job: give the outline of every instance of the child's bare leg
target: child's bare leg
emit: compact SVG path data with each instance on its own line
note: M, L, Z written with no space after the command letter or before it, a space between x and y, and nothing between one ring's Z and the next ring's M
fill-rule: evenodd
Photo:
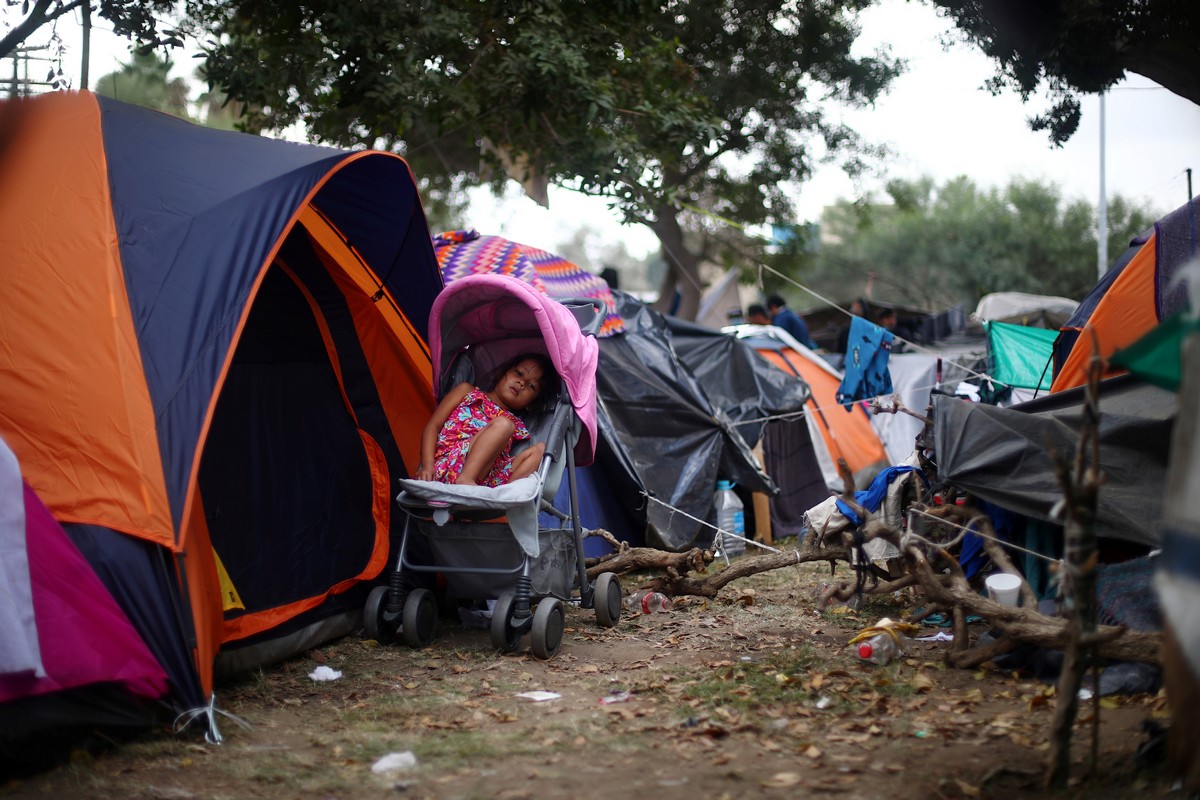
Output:
M456 483L466 485L475 485L488 474L496 460L503 451L505 446L511 439L515 432L515 426L511 420L501 416L496 416L473 439L464 460L464 464Z
M540 442L530 446L519 454L514 460L510 480L516 480L533 474L538 468L545 450L545 444Z

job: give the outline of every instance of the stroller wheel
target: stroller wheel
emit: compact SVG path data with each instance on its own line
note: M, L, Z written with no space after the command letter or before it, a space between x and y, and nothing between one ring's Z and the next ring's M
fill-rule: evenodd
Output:
M495 603L490 630L491 644L498 650L506 653L515 652L518 648L522 632L515 629L512 624L515 608L515 595L511 592L506 592L499 597Z
M364 607L364 631L368 637L375 640L381 644L388 644L394 642L396 638L398 618L394 617L389 619L387 609L389 586L376 586L370 593Z
M599 575L594 585L594 596L593 603L598 624L604 627L615 627L620 619L622 607L622 591L618 577L612 572L604 572Z
M411 591L406 598L403 610L403 626L402 630L404 641L411 648L423 648L433 641L436 627L437 607L432 593L427 589L419 588Z
M564 630L564 614L562 602L555 598L546 598L539 603L534 614L530 641L531 651L536 658L546 660L553 658L558 651L562 641Z

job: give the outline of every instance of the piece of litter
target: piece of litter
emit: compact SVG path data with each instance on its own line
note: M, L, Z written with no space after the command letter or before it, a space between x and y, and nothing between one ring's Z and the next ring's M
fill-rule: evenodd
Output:
M631 693L624 691L613 693L599 699L600 704L613 704L628 701L632 697Z
M822 710L828 708L833 704L833 700L828 696L822 696L817 700L815 704L816 708Z
M557 699L562 696L557 693L546 691L535 690L516 694L517 697L529 699L535 702L542 702Z
M1083 687L1079 689L1077 696L1080 701L1087 701L1093 698L1093 693L1091 689L1086 687Z
M383 774L410 770L416 766L417 762L415 755L410 751L390 753L380 758L371 768L374 774Z
M313 681L332 681L342 678L342 672L330 668L322 665L317 667L309 676Z
M915 641L929 642L950 641L954 640L954 635L943 631L930 635L916 638Z

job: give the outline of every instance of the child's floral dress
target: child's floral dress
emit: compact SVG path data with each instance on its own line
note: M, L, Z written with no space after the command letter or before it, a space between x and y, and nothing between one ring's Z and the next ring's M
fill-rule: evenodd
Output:
M439 432L434 459L434 480L446 483L455 483L461 472L473 438L497 415L504 415L515 424L515 432L487 474L478 481L479 485L494 487L507 483L511 476L513 461L511 450L514 441L530 439L530 434L524 422L518 417L497 404L478 388L473 388L450 414Z

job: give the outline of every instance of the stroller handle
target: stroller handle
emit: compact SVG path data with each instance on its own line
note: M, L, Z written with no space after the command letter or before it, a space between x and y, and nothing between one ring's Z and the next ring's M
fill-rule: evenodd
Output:
M608 311L608 306L604 301L597 298L585 297L559 298L560 303L569 309L579 324L582 332L586 335L596 336L600 330L602 326Z

